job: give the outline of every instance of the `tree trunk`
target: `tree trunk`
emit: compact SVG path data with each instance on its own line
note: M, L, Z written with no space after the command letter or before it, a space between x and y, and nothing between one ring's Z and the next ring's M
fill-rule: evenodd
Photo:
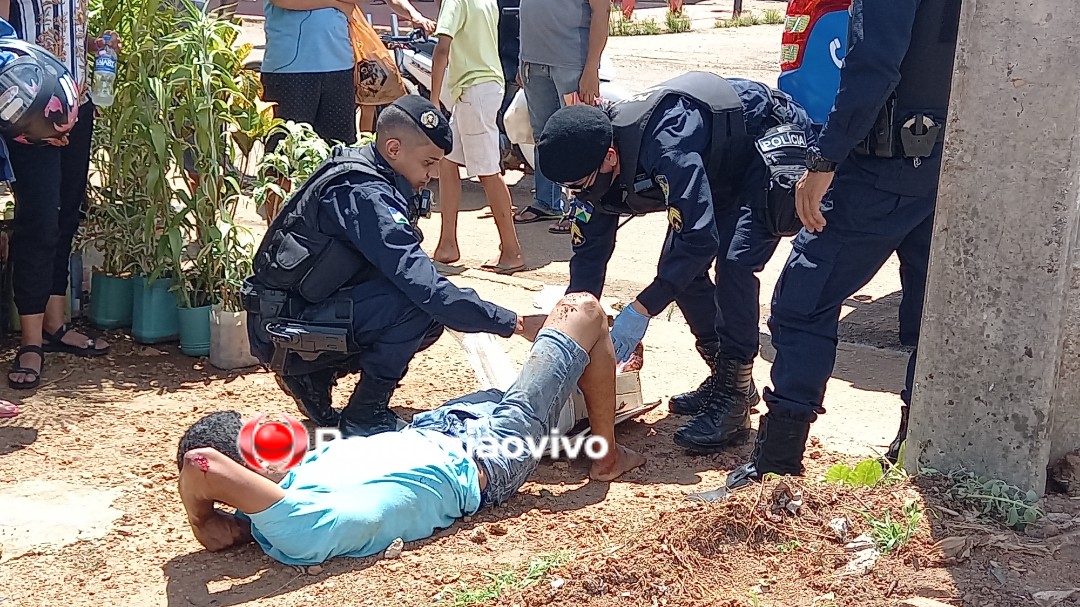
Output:
M734 0L734 4L733 8L732 17L734 19L740 17L743 9L743 0Z

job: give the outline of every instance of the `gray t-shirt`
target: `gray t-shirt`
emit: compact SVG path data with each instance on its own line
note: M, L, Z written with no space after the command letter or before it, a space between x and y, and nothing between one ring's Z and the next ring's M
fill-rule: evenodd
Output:
M588 52L588 42L592 11L588 0L520 0L520 60L526 62L577 69L584 68Z

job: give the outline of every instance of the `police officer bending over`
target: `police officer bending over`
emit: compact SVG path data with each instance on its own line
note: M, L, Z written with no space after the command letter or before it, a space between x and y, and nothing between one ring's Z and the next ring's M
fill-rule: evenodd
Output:
M676 432L674 442L694 452L713 452L749 437L750 409L760 400L752 378L752 363L758 352L759 283L755 274L765 266L783 235L792 235L801 227L795 214L794 183L805 171L805 149L816 133L806 112L785 94L760 83L690 71L624 101L597 107L577 105L561 109L551 117L538 141L539 166L547 177L578 193L573 205L571 278L568 292L586 291L600 297L621 216L666 212L669 228L655 279L618 316L611 331L619 360L626 360L644 336L649 320L674 301L682 311L712 372L696 391L671 398L671 412L696 416ZM715 285L709 272L715 258L717 279Z
M440 275L421 247L416 223L428 199L425 185L436 175L440 159L453 148L450 129L442 113L420 96L405 96L386 108L377 119L376 142L361 148L339 148L287 202L262 241L255 258L254 275L248 279L245 298L253 354L274 371L282 388L296 399L302 413L321 426L339 425L343 435L368 435L396 429L398 420L387 405L414 354L436 342L445 326L464 332L487 332L509 337L521 326L516 313L480 299L472 290L458 288ZM359 371L363 374L346 406L339 414L331 405L331 390L338 377Z
M769 411L761 418L757 444L748 463L728 477L728 488L738 487L767 473L801 474L803 454L811 423L822 413L825 389L835 361L838 321L842 303L872 278L894 251L900 259L903 296L899 311L900 337L903 344L917 347L959 18L960 0L893 0L889 2L853 0L851 42L841 74L840 90L817 146L807 151L808 172L797 188L798 213L806 227L793 242L793 251L775 289L770 326L776 356L772 369L772 389L764 392ZM895 462L904 439L916 357L913 351L909 360L900 429L886 456Z

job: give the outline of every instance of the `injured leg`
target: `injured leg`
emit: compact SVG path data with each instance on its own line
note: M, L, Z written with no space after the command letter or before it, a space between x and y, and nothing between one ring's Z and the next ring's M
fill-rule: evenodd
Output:
M588 352L590 360L577 384L583 393L589 417L592 434L605 440L609 448L607 454L593 463L590 474L591 478L601 481L609 481L645 463L645 457L616 442L614 425L616 404L615 381L615 354L607 326L607 317L596 298L586 293L573 293L566 296L555 306L544 325L558 330L572 339Z

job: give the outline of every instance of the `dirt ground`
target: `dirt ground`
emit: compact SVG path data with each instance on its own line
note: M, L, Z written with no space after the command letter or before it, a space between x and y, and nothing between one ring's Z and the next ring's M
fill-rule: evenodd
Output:
M813 428L807 475L791 485L804 495L798 514L768 515L775 480L712 505L692 502L687 494L713 489L751 452L748 444L714 456L687 456L670 441L681 419L668 415L665 405L619 429L619 438L648 457L648 464L616 483L590 482L584 463L546 462L511 502L460 522L430 539L407 544L400 558L338 559L304 572L273 562L253 545L209 555L193 539L176 492L176 443L187 426L209 411L235 409L243 414L296 412L269 374L254 368L226 373L180 353L176 344L141 346L120 331L106 333L114 352L101 361L49 354L42 387L29 395L0 388L0 396L22 403L23 415L0 424L0 607L144 607L465 605L463 589L478 591L538 558L561 552L565 561L523 591L512 589L479 605L893 606L917 596L956 606L1080 605L1080 594L1065 597L1080 585L1080 500L1051 495L1043 505L1049 520L1020 534L975 517L968 504L946 499L941 481L923 478L872 489L843 489L817 481L831 465L879 454L895 432L906 354L898 344L896 326L899 287L895 259L845 307L837 366L828 387L828 411ZM703 69L775 81L774 59L779 27L759 27L611 41L611 54L630 87L652 84L678 70ZM477 183L466 183L460 229L463 260L444 271L453 281L511 309L534 313L533 300L545 285L565 285L570 249L568 238L548 234L544 223L519 228L531 270L509 278L477 271L495 252L496 234ZM647 337L642 382L646 401L664 399L697 385L705 371L677 309L652 321ZM392 404L404 418L479 387L464 354L448 335L416 358ZM836 516L851 519L854 537L869 530L862 511L899 518L907 500L926 512L908 545L880 558L867 576L838 577L851 556L827 527ZM605 293L613 301L632 298L650 279L666 224L662 217L636 218L621 230ZM790 245L783 243L761 277L762 353L754 373L760 387L768 384L771 353L766 325L768 299ZM527 205L532 178L509 174L515 203ZM422 223L429 252L436 245L438 212ZM518 337L503 342L514 359L521 361L529 344ZM17 342L8 337L0 360L10 360ZM334 396L346 400L353 382L345 380Z

